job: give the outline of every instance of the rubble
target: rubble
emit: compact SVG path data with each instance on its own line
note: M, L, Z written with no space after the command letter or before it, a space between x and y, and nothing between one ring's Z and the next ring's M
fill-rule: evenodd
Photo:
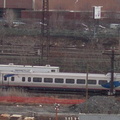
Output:
M81 104L75 105L73 105L69 107L71 109L69 110L75 112L80 113L91 113L106 114L120 114L120 102L113 96L95 96L91 97L85 102Z

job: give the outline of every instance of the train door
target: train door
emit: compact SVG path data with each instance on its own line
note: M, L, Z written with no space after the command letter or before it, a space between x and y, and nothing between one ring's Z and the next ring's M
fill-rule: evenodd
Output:
M5 86L9 85L9 77L3 74L2 77L2 85Z

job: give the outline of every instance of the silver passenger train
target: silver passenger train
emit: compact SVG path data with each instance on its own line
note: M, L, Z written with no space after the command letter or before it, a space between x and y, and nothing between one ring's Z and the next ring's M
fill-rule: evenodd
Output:
M94 93L94 92L98 92L104 94L108 93L110 89L110 78L111 74L110 73L106 74L88 74L88 78L86 73L72 73L52 72L43 72L45 73L40 72L22 71L16 71L18 72L13 71L9 71L5 72L6 71L1 71L0 74L0 86L3 87L9 88L10 87L24 88L29 89L34 89L56 91L63 91L70 92L74 91L85 92L87 88L89 90L87 91ZM114 76L114 90L118 92L120 91L120 75L119 73L115 73Z

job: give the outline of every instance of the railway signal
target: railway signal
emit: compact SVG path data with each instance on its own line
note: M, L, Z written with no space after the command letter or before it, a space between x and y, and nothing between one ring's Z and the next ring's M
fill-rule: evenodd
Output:
M58 120L58 111L60 107L60 104L55 103L54 105L55 107L56 115L55 120Z

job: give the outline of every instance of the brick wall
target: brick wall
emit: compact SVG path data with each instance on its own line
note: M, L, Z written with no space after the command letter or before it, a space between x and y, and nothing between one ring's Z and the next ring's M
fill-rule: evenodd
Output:
M108 0L110 1L106 0L49 0L49 8L53 10L74 10L85 11L92 10L92 7L95 6L103 6L102 10L120 11L120 0ZM42 1L44 0L0 0L0 8L4 8L5 5L8 8L17 8L32 9L33 7L33 5L35 10L39 10L42 9ZM34 5L33 3L34 1Z
M2 0L0 0L0 8L4 8L4 1Z
M33 7L33 0L0 0L0 8L14 8L27 9L32 9Z
M49 7L50 9L63 10L78 10L85 11L92 10L92 6L103 6L103 8L101 9L106 10L110 10L114 11L115 10L120 11L120 0L108 0L110 1L106 0L49 0ZM35 0L36 11L38 8L38 10L41 9L42 1L43 0Z

